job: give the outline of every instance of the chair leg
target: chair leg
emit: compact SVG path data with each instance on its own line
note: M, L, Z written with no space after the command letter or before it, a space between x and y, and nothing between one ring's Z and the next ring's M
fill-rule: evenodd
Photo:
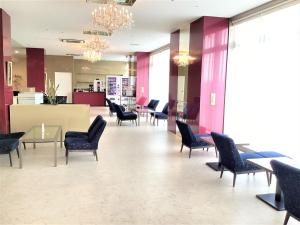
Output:
M290 216L289 212L287 212L285 217L284 224L282 225L287 225L287 224L289 220Z
M157 125L158 127L159 120L157 118Z
M190 146L189 157L190 159L191 157L192 148Z
M272 173L270 173L269 178L270 186L272 182Z
M235 187L236 179L237 174L235 172L234 174L233 183L233 187Z
M27 143L23 142L24 149L26 150L26 144Z
M135 122L136 126L138 126L137 121L135 118Z
M68 164L68 155L69 153L67 149L65 155L66 153L66 164Z
M122 122L121 119L119 125L122 126Z
M11 153L9 151L8 155L9 154L10 165L12 168L12 162Z
M224 166L221 166L221 170L220 179L222 178L224 170Z
M20 157L19 154L19 148L17 146L16 150L18 158Z
M98 161L97 149L96 151L95 149L94 154L96 158L96 161Z
M270 178L269 173L270 172L266 171L267 180L268 184L269 187L270 185Z
M180 152L182 152L183 148L183 142L181 145L181 148Z
M216 157L218 157L218 152L216 146L215 149Z

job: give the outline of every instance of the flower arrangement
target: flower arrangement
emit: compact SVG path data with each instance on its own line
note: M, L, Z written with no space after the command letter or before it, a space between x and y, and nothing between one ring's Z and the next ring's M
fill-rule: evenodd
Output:
M49 103L49 104L56 105L57 103L56 97L56 93L59 87L59 86L58 84L55 88L55 84L49 79L45 89L46 89L44 93L45 96Z

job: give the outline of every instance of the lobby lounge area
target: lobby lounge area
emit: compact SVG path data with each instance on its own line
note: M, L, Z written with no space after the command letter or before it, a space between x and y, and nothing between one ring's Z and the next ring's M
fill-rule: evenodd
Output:
M87 0L61 1L15 1L1 0L0 5L0 59L2 66L0 72L0 224L49 224L158 225L162 224L187 225L201 224L206 225L300 225L300 159L299 154L300 116L300 1L258 0L247 2L231 0L226 3L218 0L200 1Z

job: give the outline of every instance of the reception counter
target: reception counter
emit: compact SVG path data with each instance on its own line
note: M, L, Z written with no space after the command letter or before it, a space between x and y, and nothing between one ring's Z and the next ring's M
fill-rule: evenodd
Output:
M73 92L73 103L76 104L87 104L91 106L105 106L105 92Z
M90 107L87 105L65 104L57 105L45 105L10 105L10 122L11 132L28 131L32 126L39 125L43 123L46 125L58 125L62 126L64 136L65 132L70 130L77 131L87 131L90 123Z

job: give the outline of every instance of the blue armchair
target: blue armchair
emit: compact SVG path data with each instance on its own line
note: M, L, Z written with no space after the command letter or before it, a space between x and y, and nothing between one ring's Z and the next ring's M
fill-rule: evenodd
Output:
M205 142L201 140L201 137L206 137L211 135L207 134L193 134L193 133L189 125L188 124L178 120L176 120L176 123L178 127L182 137L182 143L180 152L182 152L184 146L188 147L190 149L189 156L190 159L191 155L192 149L197 149L202 148L203 150L206 148L212 147L212 146Z
M0 140L7 139L18 139L18 140L26 133L22 132L13 132L15 133L3 134L0 133ZM23 142L24 149L26 149L26 144Z
M131 112L123 112L121 108L122 107L116 104L114 104L115 110L116 108L117 117L117 121L118 125L122 126L122 121L133 121L131 122L135 121L137 127L137 115L135 113Z
M221 171L220 179L222 176L225 168L234 174L233 183L233 187L235 186L236 176L239 174L247 174L251 173L255 174L255 172L263 172L265 171L256 166L248 162L247 163L247 159L259 158L280 157L285 156L279 153L270 151L259 152L245 153L239 153L237 148L233 140L229 137L223 134L212 132L211 135L218 150L220 155ZM266 172L268 184L270 184L268 172Z
M20 161L21 159L20 160L19 153L19 139L13 138L6 139L2 138L1 140L0 138L0 154L8 154L9 156L10 164L11 168L13 164L12 163L11 152L15 150L17 150L16 151L18 155ZM21 166L21 161L20 162L20 168Z
M150 109L154 111L155 111L159 103L159 100L151 99L147 106L143 107L146 109Z
M271 165L280 187L283 193L284 199L285 208L287 211L286 216L284 221L284 225L288 223L289 219L291 216L297 220L300 221L300 187L299 189L300 183L300 169L298 169L280 162L275 160L271 160Z
M89 130L88 135L88 136L76 136L71 137L71 136L65 138L64 144L66 149L66 164L68 164L68 156L70 151L81 151L85 152L88 151L92 151L95 156L97 161L98 161L98 157L97 153L99 140L106 126L106 122L101 116L97 116L95 120L97 120L96 121L92 129Z
M76 137L74 138L78 137L79 138L84 137L88 137L88 135L92 130L100 119L102 119L102 118L99 114L94 120L90 126L87 132L71 131L67 131L65 134L66 139L68 137Z
M154 116L154 120L153 122L155 125L155 119L157 120L157 124L158 126L158 121L161 120L167 120L168 118L168 109L169 103L166 103L162 111L163 112L154 112L156 113L152 112L151 111L150 116L151 114L150 123L152 119Z
M109 107L109 112L110 116L112 116L114 112L115 113L116 113L115 104L110 100L106 98L106 101ZM122 111L125 111L125 108L122 106L120 106Z

